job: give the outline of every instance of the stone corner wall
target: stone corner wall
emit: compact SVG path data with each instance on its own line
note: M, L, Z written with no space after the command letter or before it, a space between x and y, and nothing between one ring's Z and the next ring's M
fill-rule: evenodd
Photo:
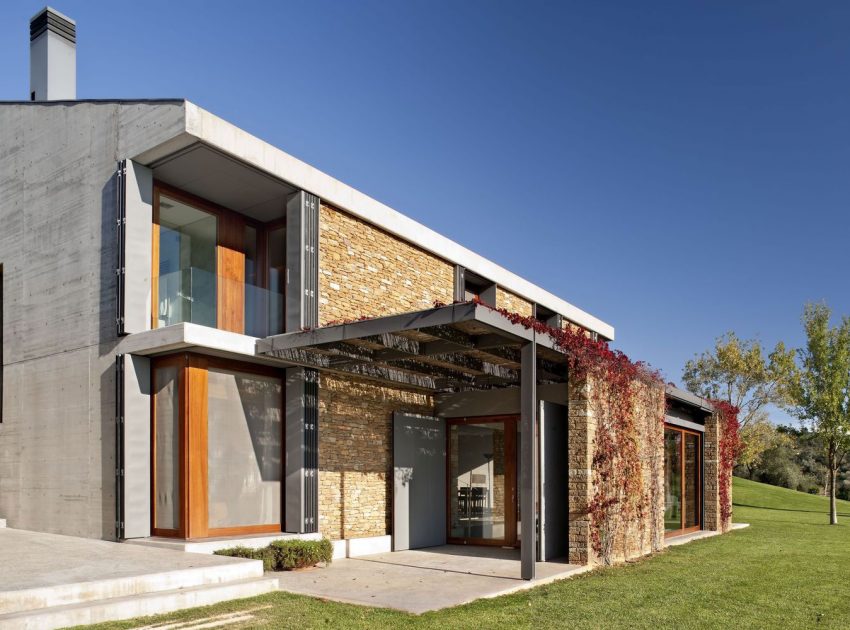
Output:
M431 415L435 412L431 395L389 387L364 379L321 373L319 387L319 532L333 540L391 534L392 512L392 417L395 410Z
M320 208L319 251L319 323L324 326L330 322L351 320L363 317L374 317L409 312L433 307L435 302L452 303L454 293L454 266L434 255L347 213L322 203Z
M659 551L663 547L664 531L664 432L663 423L665 399L663 386L635 383L637 389L635 411L639 434L639 455L643 480L643 515L621 525L618 539L615 545L615 561L620 562ZM569 541L569 562L576 564L597 564L601 560L592 548L592 525L589 507L595 492L595 483L592 465L598 418L601 410L593 395L594 381L590 378L582 382L571 380L569 384L569 516L570 520Z
M586 380L578 381L571 377L568 386L569 397L568 404L568 467L569 481L568 485L569 515L569 562L573 564L589 564L595 561L591 543L590 517L588 511L593 494L592 489L592 472L591 468L595 435L595 422L591 401L591 383Z
M720 430L719 418L716 414L712 414L706 418L703 439L703 505L704 512L703 525L704 529L714 531L724 531L721 521L721 515L719 491L719 452Z

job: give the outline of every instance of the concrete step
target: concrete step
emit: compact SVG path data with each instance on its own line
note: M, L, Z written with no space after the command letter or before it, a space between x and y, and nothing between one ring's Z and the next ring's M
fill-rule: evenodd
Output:
M211 585L218 585L264 577L262 561L222 558L222 563L214 566L205 566L165 571L93 581L75 582L41 587L0 592L0 615L36 610L51 607L79 604L127 596L132 596Z
M254 548L260 548L268 546L272 542L280 540L320 540L322 536L318 533L305 534L283 533L275 534L255 534L238 537L234 536L211 538L196 540L186 540L174 538L156 537L133 539L126 540L122 544L160 548L192 553L212 554L218 550L239 546Z
M0 615L0 629L5 630L44 630L127 619L171 612L183 609L209 605L230 600L251 597L278 590L277 578L253 577L219 584L209 584L96 600Z

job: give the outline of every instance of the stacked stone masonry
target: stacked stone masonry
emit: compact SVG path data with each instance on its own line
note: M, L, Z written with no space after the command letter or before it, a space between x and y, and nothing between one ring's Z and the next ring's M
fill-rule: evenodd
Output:
M523 316L530 317L533 313L533 307L532 303L514 294L499 287L496 288L496 304L495 306Z
M420 310L433 307L435 302L452 303L454 287L454 269L453 265L382 230L350 215L323 204L320 211L319 254L319 325L367 317L375 317Z
M319 530L332 539L386 535L391 532L392 438L392 418L394 410L433 415L433 400L429 395L387 387L354 377L338 377L321 373L319 389Z

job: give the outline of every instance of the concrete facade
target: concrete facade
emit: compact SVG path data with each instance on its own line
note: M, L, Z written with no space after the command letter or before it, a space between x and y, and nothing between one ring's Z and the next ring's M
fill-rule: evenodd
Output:
M140 102L136 103L101 103L0 105L0 261L4 269L3 422L0 426L0 513L12 527L98 538L113 538L115 530L115 498L114 427L115 423L116 285L116 163L120 157L137 154L180 133L184 124L183 102Z

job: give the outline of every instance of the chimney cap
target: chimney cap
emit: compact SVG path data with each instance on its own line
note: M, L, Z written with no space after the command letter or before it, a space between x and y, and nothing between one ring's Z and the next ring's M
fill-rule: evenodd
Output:
M51 31L63 37L72 44L76 44L76 21L49 6L46 6L35 14L30 20L30 41L33 41L46 31Z

